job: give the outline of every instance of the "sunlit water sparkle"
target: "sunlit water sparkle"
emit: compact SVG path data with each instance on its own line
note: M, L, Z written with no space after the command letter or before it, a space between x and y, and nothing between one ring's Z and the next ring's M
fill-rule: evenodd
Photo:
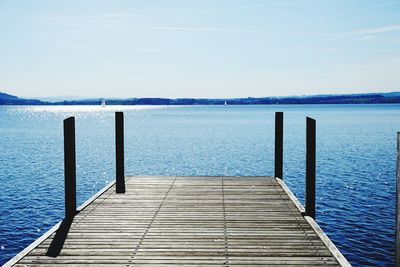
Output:
M0 107L0 199L0 264L4 262L20 251L49 229L63 217L63 140L62 120L69 116L76 116L77 168L77 184L78 204L82 203L114 178L114 111L125 111L125 168L128 175L273 175L274 111L285 111L284 164L285 181L300 200L304 202L305 144L305 116L313 116L317 121L317 220L320 225L354 266L393 266L394 240L396 133L400 128L400 105L300 105L280 106L105 106L36 106L32 107L8 106Z

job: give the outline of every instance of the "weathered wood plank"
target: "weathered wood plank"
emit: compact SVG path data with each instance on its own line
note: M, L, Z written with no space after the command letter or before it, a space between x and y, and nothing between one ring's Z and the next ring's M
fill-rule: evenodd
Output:
M165 265L172 266L191 266L195 265L210 266L285 266L346 266L337 251L332 251L332 246L316 227L313 222L303 217L301 207L284 183L272 177L128 177L126 181L126 194L114 194L114 186L110 185L80 208L69 230L62 249L57 257L45 256L55 235L54 229L29 247L25 254L15 259L10 266L59 266L63 265L78 266L86 265L99 266L134 266L138 265L155 266Z

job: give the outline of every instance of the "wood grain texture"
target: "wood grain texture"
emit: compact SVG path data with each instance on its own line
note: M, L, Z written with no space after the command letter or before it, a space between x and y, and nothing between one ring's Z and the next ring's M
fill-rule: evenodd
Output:
M27 254L12 263L16 266L59 266L63 265L80 266L84 265L97 266L163 266L318 266L341 266L335 256L323 241L318 233L302 215L298 208L278 181L271 177L127 177L126 182L126 194L116 194L114 185L110 186L94 199L76 215L72 223L60 254L56 257L45 256L56 233L52 233L35 244Z

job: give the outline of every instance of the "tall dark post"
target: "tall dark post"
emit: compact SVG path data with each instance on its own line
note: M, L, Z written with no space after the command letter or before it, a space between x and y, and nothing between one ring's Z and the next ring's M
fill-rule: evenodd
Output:
M316 122L314 119L307 117L306 143L306 215L312 217L314 220L316 215L315 206L315 190L316 184L315 180L316 172Z
M65 219L69 220L73 218L76 214L76 165L75 142L75 117L70 117L64 120L64 162L65 184Z
M115 115L115 126L116 148L116 193L125 193L125 189L124 168L124 123L123 112L116 112Z
M397 163L396 184L396 215L395 222L396 220L395 233L395 262L395 266L400 266L400 132L398 132L397 135Z
M283 179L283 112L276 112L275 115L275 177L279 177L279 178Z

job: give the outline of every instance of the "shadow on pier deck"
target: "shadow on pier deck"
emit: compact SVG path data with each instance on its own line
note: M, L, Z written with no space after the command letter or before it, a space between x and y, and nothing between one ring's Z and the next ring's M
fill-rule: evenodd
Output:
M56 226L7 264L17 266L64 265L118 265L129 266L136 265L157 266L164 265L243 266L255 265L264 266L288 265L293 266L350 266L346 260L310 217L303 215L304 210L280 179L269 177L127 177L126 182L126 194L115 194L115 184L109 185L80 208L71 225L62 248L57 257L46 256L57 230Z

